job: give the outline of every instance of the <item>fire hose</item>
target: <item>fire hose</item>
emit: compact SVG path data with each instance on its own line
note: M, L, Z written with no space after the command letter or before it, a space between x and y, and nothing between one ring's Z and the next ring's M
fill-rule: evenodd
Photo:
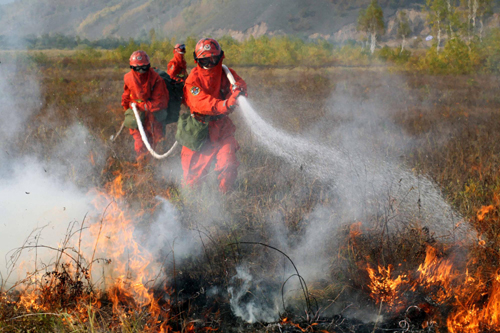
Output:
M147 149L154 158L158 159L162 159L167 157L170 156L178 145L178 144L177 140L173 145L165 154L161 155L160 155L153 150L148 140L145 132L135 103L131 103L132 109L134 113L138 126L139 131L143 142Z
M160 155L153 150L148 140L146 135L135 103L132 103L131 105L137 122L139 131L143 142L151 155L157 159L162 159L170 156L178 145L177 140L168 151L164 155ZM235 85L236 81L227 66L221 65L231 85ZM123 124L122 127L118 133L114 137L115 140L118 135L123 127Z

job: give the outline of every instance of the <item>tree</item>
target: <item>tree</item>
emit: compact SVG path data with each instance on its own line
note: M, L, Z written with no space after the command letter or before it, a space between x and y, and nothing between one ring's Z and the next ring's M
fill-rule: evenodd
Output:
M492 0L461 0L462 6L466 8L467 20L467 33L469 38L479 32L479 38L482 39L484 25L483 21L485 17L487 17L493 13L492 8ZM477 21L479 18L479 29L477 26Z
M367 33L370 37L370 43L371 41L370 50L371 54L373 54L376 46L377 38L378 33L381 35L385 33L385 25L383 17L383 12L377 0L372 0L369 6L365 9L361 9L358 18L358 30Z
M401 53L404 51L406 41L406 37L408 37L412 32L406 11L403 10L398 12L397 17L397 35L401 37L402 38Z
M432 30L436 35L437 41L437 53L439 53L441 41L441 37L442 27L448 16L448 5L446 0L427 0L426 4L427 4L428 17L427 18L431 26Z

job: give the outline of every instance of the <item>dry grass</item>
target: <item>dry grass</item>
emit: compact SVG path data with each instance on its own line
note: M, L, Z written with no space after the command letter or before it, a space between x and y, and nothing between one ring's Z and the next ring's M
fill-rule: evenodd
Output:
M194 293L201 286L225 286L240 261L267 262L271 268L279 267L280 257L256 247L226 247L236 241L270 241L269 229L275 213L283 221L290 244L304 236L314 208L336 200L326 185L307 177L264 150L236 113L233 118L238 127L237 137L241 146L238 156L242 164L236 191L227 197L208 200L196 193L180 191L176 174L157 172L166 168L179 169L179 155L167 162L157 162L139 173L134 163L133 142L128 133L123 133L113 145L108 140L122 122L120 102L123 75L128 67L103 64L89 67L66 55L43 60L41 67L27 61L18 61L20 77L11 83L21 85L23 71L41 76L42 105L29 120L27 126L14 143L23 154L35 154L44 159L60 141L62 133L75 122L85 125L96 143L90 151L96 162L92 178L83 180L73 175L66 175L80 186L104 189L118 172L122 174L126 200L131 204L153 212L157 204L156 196L166 197L178 208L185 227L197 229L200 218L211 215L214 207L225 212L213 217L215 227L202 231L210 236L202 257L188 259L181 268L186 274L177 282L185 294ZM235 68L249 85L250 98L259 110L266 110L265 118L280 128L292 133L303 133L309 130L329 112L329 100L336 87L345 86L357 99L367 102L372 96L398 90L406 95L387 115L411 140L400 160L416 173L428 175L438 184L448 200L485 239L487 245L473 248L472 253L482 265L493 271L498 268L499 225L498 212L500 137L498 114L500 109L499 78L494 76L431 76L409 73L389 73L380 70L332 69L283 69ZM346 289L354 291L350 294L369 303L367 295L368 275L360 270L361 263L401 265L401 271L413 269L424 259L426 246L435 242L426 230L410 230L381 242L379 236L353 232L353 224L347 223L337 236L341 245L332 249L330 278L310 286L312 295L321 301L334 299ZM104 319L68 325L63 322L65 310L53 309L59 315L15 318L23 313L11 309L0 311L0 332L29 331L84 331L99 332L109 330ZM190 312L194 309L206 309L205 320L222 317L229 322L233 320L226 300L218 299L213 305L188 299L179 306L182 320L199 317ZM134 332L143 329L140 318L131 318L110 331ZM477 219L476 213L482 206L494 204L494 214L488 217L488 225ZM400 151L397 137L385 148L392 154ZM173 143L172 127L163 148ZM178 324L176 330L186 330L187 325ZM444 254L451 248L437 245ZM208 181L208 187L215 185L213 177Z

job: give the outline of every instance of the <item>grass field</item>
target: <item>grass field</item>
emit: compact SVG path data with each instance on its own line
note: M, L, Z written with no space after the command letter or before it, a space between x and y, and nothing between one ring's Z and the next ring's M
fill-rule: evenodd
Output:
M2 159L12 161L2 172L22 167L17 164L27 156L35 159L57 178L89 194L99 192L130 215L134 239L146 249L154 243L159 248L149 260L158 264L163 280L150 289L161 309L159 316L152 316L151 303L123 296L117 304L111 298L112 291L97 293L97 283L77 267L80 277L60 261L39 271L52 273L52 283L30 282L40 294L29 306L22 303L21 291L1 289L0 332L90 332L197 331L218 330L275 331L264 323L276 320L298 332L289 320L300 323L302 331L374 331L399 328L398 323L405 321L411 331L479 332L500 329L490 306L497 305L499 254L500 127L498 117L500 111L499 78L493 75L434 76L385 68L234 68L249 86L249 100L259 115L275 128L321 147L324 154L313 154L310 164L295 164L266 148L259 136L251 129L239 109L231 116L237 127L240 167L235 191L227 196L218 195L215 175L211 173L201 190L183 189L179 153L165 161L154 161L142 171L136 168L132 137L124 131L113 144L109 139L123 122L120 101L127 64L82 62L78 56L36 53L31 57L19 56L15 62L3 60L9 53L0 53L1 66L10 66L2 74L4 91L8 91L7 105L16 112L11 124L0 127L4 139ZM350 162L372 161L352 170L393 168L434 184L460 224L468 235L452 238L439 235L435 219L420 212L423 201L434 207L417 183L409 192L419 191L418 201L400 200L392 191L401 180L394 179L395 187L369 190L378 183L359 175L355 185L368 190L351 202L336 185L346 183L334 177L341 164L315 169L315 159L327 161L330 153L339 148ZM297 278L284 282L295 273L283 255L265 245L273 246L289 255L308 285L306 301ZM166 139L158 151L165 151L174 141L175 125L168 125ZM433 275L447 264L451 265L446 278L439 280ZM430 273L418 268L428 259ZM115 205L99 207L103 216ZM23 221L29 227L37 223ZM469 316L478 317L478 325Z

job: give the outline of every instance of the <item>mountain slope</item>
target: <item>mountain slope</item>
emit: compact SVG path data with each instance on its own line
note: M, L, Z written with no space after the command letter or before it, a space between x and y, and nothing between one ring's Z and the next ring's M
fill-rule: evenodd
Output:
M230 34L237 38L244 38L252 34L256 36L264 34L295 34L301 37L320 36L331 39L337 39L339 31L346 26L355 24L361 6L366 6L369 0L316 0L312 1L298 0L101 0L18 0L13 3L0 6L0 35L16 35L23 36L28 34L61 33L96 39L108 36L131 38L146 36L152 28L159 37L180 37L209 35L216 36ZM396 9L392 4L393 0L381 1L386 18L394 14ZM416 7L424 1L399 1L399 7Z

